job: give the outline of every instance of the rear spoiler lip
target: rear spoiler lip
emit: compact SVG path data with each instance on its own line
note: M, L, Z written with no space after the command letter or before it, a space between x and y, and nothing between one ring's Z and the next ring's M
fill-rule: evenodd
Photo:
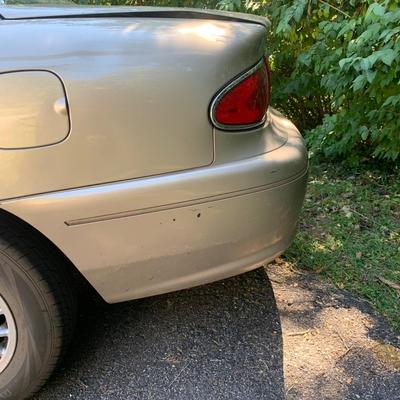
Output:
M53 11L53 14L40 14L36 15L33 11L33 15L18 15L17 11L14 16L4 16L0 7L0 19L7 20L33 20L56 19L72 19L95 18L165 18L188 19L211 20L257 24L269 29L270 23L267 18L257 16L238 13L226 12L220 12L212 10L199 10L187 8L151 9L150 10L143 7L143 9L138 8L128 11L120 11L115 8L111 11L107 11L106 6L102 12L97 7L96 12L90 12L90 7L84 7L85 12L71 13L66 13Z

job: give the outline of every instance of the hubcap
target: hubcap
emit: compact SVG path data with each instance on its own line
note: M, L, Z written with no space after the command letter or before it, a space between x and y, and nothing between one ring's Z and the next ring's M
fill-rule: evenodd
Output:
M10 309L4 300L0 295L0 374L6 368L12 359L15 351L17 340L17 335L15 321Z

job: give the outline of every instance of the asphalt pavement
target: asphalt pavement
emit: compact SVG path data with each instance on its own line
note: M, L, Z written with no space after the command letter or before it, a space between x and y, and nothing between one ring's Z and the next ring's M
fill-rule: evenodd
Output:
M161 296L113 305L89 301L80 317L76 336L64 363L36 398L41 400L68 399L152 399L230 399L282 399L284 394L282 337L279 318L271 285L264 270L257 271L213 284Z
M282 265L270 271L270 281L264 268L217 283L165 295L114 305L108 305L98 300L88 300L83 304L74 341L63 363L40 393L35 396L36 400L74 399L79 400L126 400L131 399L162 400L214 400L303 399L307 400L338 399L389 400L400 399L400 361L399 338L381 317L375 314L367 304L348 293L336 289L302 273L293 273Z

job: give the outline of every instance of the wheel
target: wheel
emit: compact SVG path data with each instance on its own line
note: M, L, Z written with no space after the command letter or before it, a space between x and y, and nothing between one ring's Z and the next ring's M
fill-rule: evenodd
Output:
M40 388L49 376L63 353L72 335L76 316L76 308L74 287L67 260L39 234L29 229L22 223L10 223L1 218L0 223L0 399L13 399L18 400L27 398Z

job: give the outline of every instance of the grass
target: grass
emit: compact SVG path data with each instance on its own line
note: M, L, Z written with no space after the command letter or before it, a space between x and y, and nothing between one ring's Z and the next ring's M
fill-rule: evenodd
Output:
M310 270L339 287L352 291L368 300L376 310L387 317L394 328L400 331L400 291L393 286L400 285L400 169L388 171L371 167L362 169L351 169L341 164L311 165L309 184L298 235L293 244L286 254L286 258L300 268Z

